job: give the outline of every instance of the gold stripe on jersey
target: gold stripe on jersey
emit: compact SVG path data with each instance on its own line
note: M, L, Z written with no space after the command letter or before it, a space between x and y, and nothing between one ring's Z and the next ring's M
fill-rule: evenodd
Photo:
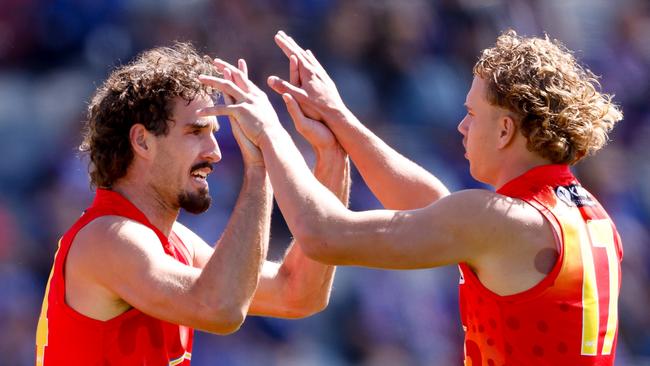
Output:
M581 249L583 269L583 282L582 295L583 317L582 338L581 355L597 355L599 326L600 322L599 311L599 295L597 285L596 271L593 257L592 246L584 225L581 221L577 228L577 233Z
M613 229L609 220L602 219L600 220L591 220L587 222L587 226L591 241L594 247L605 247L606 251L608 263L609 283L609 294L608 315L606 332L601 353L607 355L611 354L612 349L617 327L618 309L617 305L619 276L617 263L618 257L616 252Z
M37 327L36 338L36 366L43 366L44 362L44 355L48 340L48 321L47 316L50 284L53 274L55 266L53 265L48 279L42 305L42 307ZM58 242L57 247L57 251L54 256L54 261L55 263L61 244L61 238Z
M191 360L191 353L189 352L185 352L183 355L176 359L172 360L169 362L169 366L175 366L180 364L185 360Z

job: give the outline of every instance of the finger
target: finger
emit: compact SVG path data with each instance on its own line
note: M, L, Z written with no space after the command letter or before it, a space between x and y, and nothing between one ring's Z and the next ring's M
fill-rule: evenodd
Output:
M243 59L239 59L238 62L238 66L239 70L241 70L245 77L248 78L248 69L246 61Z
M284 32L285 31L280 30L278 33L279 38L282 42L286 44L287 48L294 52L293 53L300 55L306 56L306 53L302 47L291 37Z
M288 93L281 94L285 103L290 116L292 119L297 130L302 133L304 126L303 122L306 117L305 117L296 100Z
M233 97L237 101L241 101L246 99L244 90L242 90L230 80L226 80L221 78L205 75L200 75L199 79L203 84L211 87L223 93Z
M282 31L279 31L275 38L276 44L280 47L287 57L289 57L294 54L304 66L310 68L308 67L314 66L307 59L307 54L292 38L287 35Z
M216 106L202 108L197 110L196 113L198 117L221 116L229 116L233 117L237 114L239 109L239 105L214 105Z
M276 76L270 76L267 80L267 84L275 91L279 94L287 93L291 95L295 98L302 102L308 100L308 96L306 91L286 81L281 79Z
M287 57L289 57L297 52L298 51L293 49L293 45L287 40L285 35L283 31L279 31L274 37L274 40L279 47Z
M230 105L235 103L235 100L230 95L223 93L223 98L226 105ZM223 79L230 81L232 81L232 75L229 70L225 69L223 72Z
M288 42L292 44L294 49L299 50L298 54L301 56L301 61L307 65L304 66L315 66L315 65L312 61L309 56L309 50L306 50L301 47L293 38L293 37L286 35Z
M314 55L310 49L306 50L308 60L314 65L318 67L323 70L325 69L323 67L318 60Z
M294 55L289 56L290 74L289 72L290 78L290 83L297 86L300 85L300 80L298 64L298 60L296 56Z
M225 73L227 69L232 75L232 79L236 85L246 92L248 92L250 89L249 81L247 76L243 71L227 62L217 58L215 58L213 62L219 71L219 67ZM246 72L247 74L247 65L246 68Z

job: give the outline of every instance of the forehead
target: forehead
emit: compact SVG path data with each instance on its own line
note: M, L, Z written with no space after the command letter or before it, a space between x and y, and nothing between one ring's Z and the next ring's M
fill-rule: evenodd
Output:
M213 124L213 130L218 126L216 117L198 117L196 113L199 109L213 106L212 98L202 95L198 95L194 100L189 103L185 100L179 97L175 98L173 102L173 112L172 117L174 120L177 127L183 127L187 125L196 124L197 120L203 124Z
M482 78L478 76L474 76L471 87L467 95L466 99L466 103L471 106L472 105L479 104L482 102L487 102L486 96L487 90L487 82Z

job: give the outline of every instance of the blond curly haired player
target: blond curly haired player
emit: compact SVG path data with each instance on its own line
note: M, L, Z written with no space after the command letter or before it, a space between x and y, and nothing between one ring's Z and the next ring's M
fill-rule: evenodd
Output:
M290 83L271 76L268 84L282 95L291 115L315 118L328 126L361 172L363 178L386 209L360 212L350 211L315 179L259 89L242 77L229 82L205 76L204 82L234 97L236 104L205 109L202 113L232 115L248 138L261 149L278 202L290 228L308 256L324 263L394 269L420 269L458 263L461 271L460 304L465 337L465 365L613 365L617 333L617 301L620 284L621 241L615 227L603 208L570 172L569 166L603 147L609 131L623 117L608 95L601 93L595 75L578 64L573 56L559 42L544 38L526 38L509 31L499 36L495 46L483 51L474 69L474 79L466 99L467 113L458 126L473 178L495 187L497 192L481 189L465 190L450 194L439 180L389 147L354 117L342 102L334 84L314 56L280 31L275 40L289 58L292 72ZM219 61L220 69L238 73L235 67Z

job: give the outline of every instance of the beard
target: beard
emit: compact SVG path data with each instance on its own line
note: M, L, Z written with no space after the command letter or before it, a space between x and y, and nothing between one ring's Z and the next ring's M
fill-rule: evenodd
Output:
M211 197L207 189L202 188L197 192L190 192L184 191L178 194L178 200L179 206L188 212L194 214L199 214L204 212L210 207L211 201Z

